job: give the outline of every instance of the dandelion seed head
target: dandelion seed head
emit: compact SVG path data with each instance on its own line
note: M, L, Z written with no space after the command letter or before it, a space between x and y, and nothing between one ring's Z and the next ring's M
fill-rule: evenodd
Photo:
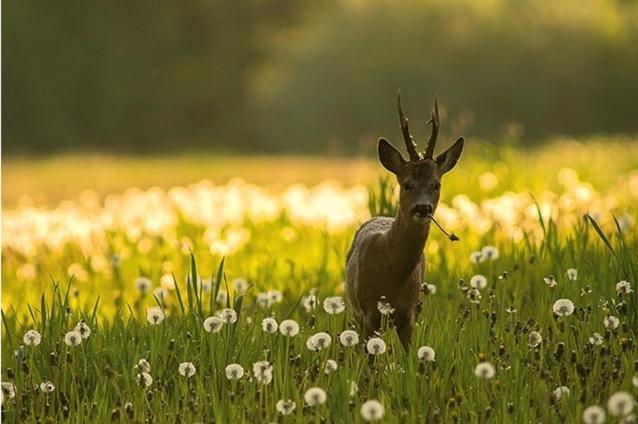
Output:
M362 418L366 421L372 422L380 420L383 418L385 411L383 406L378 400L369 400L362 404L360 411Z
M551 288L552 288L556 287L558 283L557 282L553 275L549 275L549 276L543 278L544 282Z
M30 346L38 346L41 342L42 337L41 335L37 330L31 329L26 332L23 337L23 341L25 345Z
M556 400L560 400L563 396L569 396L570 394L570 390L568 387L564 386L560 386L555 389L552 393L554 397Z
M378 337L374 337L369 339L366 345L366 348L369 354L375 355L379 355L385 353L387 347L385 341Z
M72 346L72 347L80 345L82 342L82 335L78 332L74 330L73 330L66 333L64 339L66 345L68 346Z
M620 321L617 317L609 315L603 319L603 321L605 326L608 330L612 330L616 329L619 325Z
M228 295L226 291L220 289L217 294L215 299L216 303L222 305L226 304L228 299Z
M228 324L232 324L236 322L238 317L237 318L237 314L235 310L231 308L224 308L217 312L217 316L222 319L223 322Z
M228 380L238 380L242 378L244 374L244 370L242 366L241 365L236 363L232 363L232 364L227 365L225 369L225 373Z
M352 330L345 330L339 335L339 339L341 343L344 347L349 347L357 345L359 342L359 336L357 332Z
M271 382L273 377L272 372L273 369L271 364L267 361L258 361L253 364L253 374L259 383L267 385Z
M484 247L483 247L481 251L482 255L486 260L490 260L491 261L496 260L499 256L499 250L494 246L489 245Z
M473 276L472 276L470 280L470 286L476 289L480 290L484 289L487 285L487 278L483 275L477 274Z
M303 297L302 300L302 304L306 312L310 313L314 311L316 309L317 305L317 299L315 295L314 294L310 294L308 295Z
M327 348L331 345L332 340L330 335L324 332L319 332L310 336L307 341L306 344L309 350L316 351L321 350Z
M470 254L470 261L475 264L478 264L482 262L486 259L481 251L475 251Z
M149 362L145 359L140 359L136 365L135 367L141 372L150 373L151 371L151 367Z
M189 362L183 362L181 363L180 363L178 368L179 374L185 377L189 378L196 374L196 368L193 363Z
M326 402L327 396L324 390L318 387L312 387L306 391L304 395L304 399L307 405L312 406L317 406L322 404Z
M574 311L574 305L572 301L568 299L559 299L555 301L552 308L555 315L560 316L567 316L571 315Z
M494 366L489 362L480 362L475 368L474 372L477 377L488 380L494 377L496 371Z
M147 388L151 386L153 382L153 378L152 377L149 373L145 372L141 372L136 375L136 379L137 383L139 386Z
M135 285L137 289L140 293L144 294L148 293L151 289L152 287L152 283L150 279L146 277L140 276L142 277L138 277L135 281Z
M247 290L249 285L247 280L245 278L241 277L236 277L232 282L232 284L237 294L242 294Z
M541 334L537 331L531 331L528 335L528 345L531 347L535 347L539 346L542 342L542 338Z
M584 424L600 424L604 423L606 419L606 415L604 409L598 405L594 405L588 407L583 411L582 418Z
M380 313L385 316L389 316L395 312L395 308L392 307L390 303L386 300L385 296L382 296L380 300L377 303L377 308Z
M625 295L632 293L633 291L631 287L631 283L625 280L622 280L616 284L616 290L618 294Z
M91 330L89 326L83 321L80 321L76 326L74 330L78 332L82 337L83 339L87 339L89 338L91 334Z
M292 337L296 336L299 332L300 327L296 320L288 319L281 322L279 326L279 330L281 334L288 337Z
M2 382L0 385L1 391L3 395L4 396L9 399L11 399L15 398L16 394L16 388L14 384L10 382Z
M277 322L274 318L268 317L262 320L262 330L267 333L269 334L273 334L277 331L278 327L278 323Z
M467 298L471 303L478 304L480 303L482 297L479 290L475 288L474 288L467 290L467 294L466 296Z
M282 415L289 415L294 411L296 407L296 403L291 399L280 399L276 404L276 410Z
M40 390L45 393L50 393L54 391L55 389L55 385L50 381L45 381L40 384Z
M576 281L578 278L578 271L574 268L569 268L566 272L566 274L569 280L572 281Z
M326 312L331 315L336 315L341 313L345 311L345 303L342 297L338 296L332 296L325 299L323 303L323 307Z
M422 346L418 349L417 354L418 358L422 361L427 362L434 362L435 360L435 353L434 349L429 346Z
M155 325L159 325L165 318L165 316L163 310L159 307L151 307L147 309L147 320L150 324Z
M608 412L612 415L622 417L626 416L630 414L634 407L635 401L634 397L630 393L623 391L619 391L610 396L608 400L607 405Z
M325 364L324 369L325 374L330 374L338 369L338 364L335 360L331 359L328 359Z
M277 290L271 290L267 292L268 298L268 306L271 306L275 304L280 303L283 299L283 295L281 291Z
M588 340L591 345L598 346L602 345L604 341L604 339L599 333L595 332Z

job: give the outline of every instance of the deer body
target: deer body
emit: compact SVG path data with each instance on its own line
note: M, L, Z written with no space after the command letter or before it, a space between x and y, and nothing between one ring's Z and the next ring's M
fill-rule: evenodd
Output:
M433 129L427 149L423 156L417 153L398 99L398 108L402 130L411 161L405 161L397 149L384 139L380 139L378 144L379 158L384 167L395 174L401 189L396 217L375 217L363 224L356 233L346 261L346 294L355 316L367 338L380 328L381 316L377 306L382 297L395 309L392 315L400 339L405 349L409 345L414 327L420 287L424 279L425 261L423 250L429 234L430 221L439 199L441 176L455 165L463 148L463 138L459 139L453 146L433 159L433 152L439 125L438 107L436 103L432 118Z

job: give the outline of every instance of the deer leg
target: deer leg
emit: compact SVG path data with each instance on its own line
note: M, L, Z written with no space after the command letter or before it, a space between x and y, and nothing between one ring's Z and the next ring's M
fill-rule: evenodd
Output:
M402 345L406 352L409 348L414 327L414 322L409 316L397 321L397 332Z

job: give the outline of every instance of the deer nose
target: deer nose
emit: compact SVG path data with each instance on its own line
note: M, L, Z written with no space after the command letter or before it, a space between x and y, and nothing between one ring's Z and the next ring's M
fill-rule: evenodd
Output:
M417 204L413 209L413 215L416 215L420 217L426 217L432 214L433 210L433 208L431 204L421 203L423 204Z

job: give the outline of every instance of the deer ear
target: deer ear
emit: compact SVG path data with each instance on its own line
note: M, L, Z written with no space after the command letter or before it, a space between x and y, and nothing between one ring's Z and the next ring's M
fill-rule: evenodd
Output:
M442 153L436 157L435 162L436 162L438 171L441 176L451 170L456 164L460 156L464 146L464 138L460 137L452 146Z
M382 165L388 170L396 175L399 173L405 163L405 161L398 150L390 143L384 138L380 138L378 142L378 151L379 159Z

